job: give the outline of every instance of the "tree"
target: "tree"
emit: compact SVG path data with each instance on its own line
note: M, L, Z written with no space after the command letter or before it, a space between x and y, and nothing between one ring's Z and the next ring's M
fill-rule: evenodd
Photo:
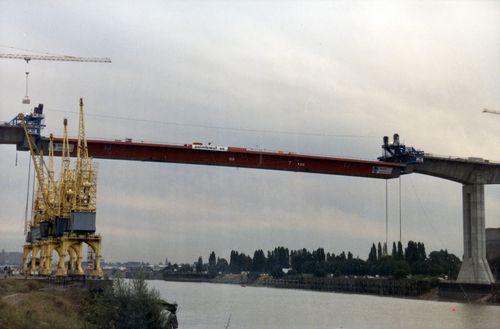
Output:
M229 265L226 259L224 258L217 258L217 262L216 266L217 272L221 273L225 273L229 272Z
M230 272L235 274L241 272L241 268L239 262L239 253L236 251L232 250L230 256L229 268Z
M399 260L403 260L404 258L404 253L402 245L402 242L400 241L398 241L397 252L397 259Z
M392 247L392 252L391 254L394 259L397 259L397 251L396 244L394 241Z
M263 250L259 249L254 252L254 256L252 262L252 271L259 272L259 273L264 271L266 263L266 258L264 253Z
M203 270L203 261L201 255L198 259L198 261L196 263L196 272L201 273Z
M373 243L369 253L368 262L372 262L373 263L377 261L377 250L375 244Z
M323 248L318 248L317 250L313 252L313 256L314 260L318 261L319 262L324 262L326 258L325 253Z
M217 261L216 256L214 251L213 250L209 256L208 269L209 273L213 274L217 273Z
M381 260L383 257L383 253L381 244L379 241L377 249L377 260Z
M438 251L434 251L429 254L429 261L428 259L429 267L429 274L435 276L439 276L446 275L450 279L456 279L460 270L461 262L459 258L453 254L449 254L447 250L442 250Z
M214 251L212 251L209 257L209 267L213 267L212 268L216 266L216 256Z

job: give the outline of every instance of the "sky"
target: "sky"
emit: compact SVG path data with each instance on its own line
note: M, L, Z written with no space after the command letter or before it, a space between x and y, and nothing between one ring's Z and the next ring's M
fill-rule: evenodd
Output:
M500 3L493 1L417 1L413 2L217 1L133 1L0 1L0 53L26 53L9 47L76 56L112 58L111 64L32 61L29 65L31 106L20 104L25 92L25 63L21 60L0 59L0 121L6 121L42 102L46 107L46 134L61 135L63 117L69 118L70 135L77 135L78 98L84 97L88 137L176 143L211 142L216 145L248 147L370 159L380 156L382 136L398 132L405 143L429 153L500 160L500 116L481 114L482 107L500 110ZM213 251L219 256L228 257L232 249L252 254L255 249L268 250L281 245L292 249L321 247L330 252L350 251L365 259L372 243L385 240L385 181L376 179L176 164L128 162L99 160L97 229L102 235L105 261L141 260L155 263L163 261L190 262ZM462 209L460 184L432 177L415 174L402 177L402 240L423 241L428 250L445 249L462 256ZM0 249L18 250L22 248L29 158L26 152L17 153L12 145L0 145ZM500 186L486 186L486 227L500 227ZM398 180L390 180L389 185L389 241L399 240ZM221 128L238 128L268 131L253 132ZM317 134L280 134L279 131ZM220 129L196 127L192 125L216 126Z

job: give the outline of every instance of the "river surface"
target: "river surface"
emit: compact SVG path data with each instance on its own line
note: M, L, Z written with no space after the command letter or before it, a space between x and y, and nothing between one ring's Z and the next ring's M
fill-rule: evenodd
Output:
M500 306L471 305L458 303L428 301L363 295L256 287L244 287L236 285L205 283L189 283L152 280L147 283L160 292L161 297L169 301L176 301L180 307L178 312L179 328L224 329L231 315L229 328L288 329L293 328L330 329L334 328L355 329L393 329L397 328L414 329L434 328L445 329L500 329Z

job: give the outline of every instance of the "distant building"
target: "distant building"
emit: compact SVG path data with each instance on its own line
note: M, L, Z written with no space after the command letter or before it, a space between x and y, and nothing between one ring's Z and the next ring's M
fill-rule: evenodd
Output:
M487 258L489 262L492 269L493 274L496 278L497 282L500 281L500 228L487 228L486 231L486 250Z
M16 265L20 266L22 263L22 258L23 254L20 252L6 252L6 251L2 249L0 253L0 265Z

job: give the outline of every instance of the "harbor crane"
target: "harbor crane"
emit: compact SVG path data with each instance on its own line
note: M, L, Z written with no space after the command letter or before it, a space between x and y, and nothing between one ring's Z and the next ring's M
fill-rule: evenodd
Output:
M83 57L70 56L64 55L40 55L26 54L4 53L0 53L0 58L9 59L18 59L26 61L26 68L25 72L26 82L26 93L22 100L22 104L30 104L30 99L28 93L28 82L29 72L27 68L30 61L34 60L55 61L78 62L83 62L106 63L111 63L110 58Z
M482 112L484 113L495 114L500 115L500 111L492 110L485 108L484 107Z

